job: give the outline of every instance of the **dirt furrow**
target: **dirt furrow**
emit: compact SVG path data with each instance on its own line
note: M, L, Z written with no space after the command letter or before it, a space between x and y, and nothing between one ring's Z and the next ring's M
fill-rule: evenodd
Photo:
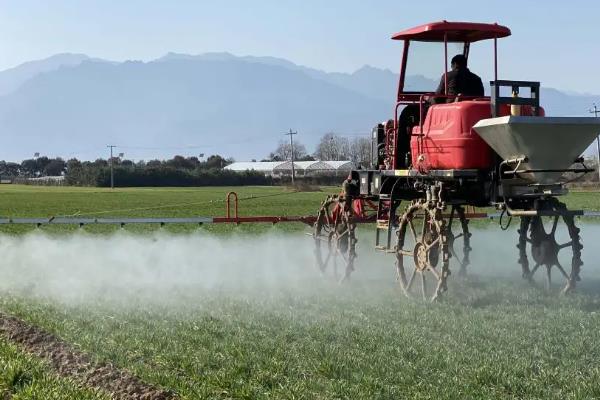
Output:
M26 351L47 360L59 375L71 378L87 386L100 389L110 394L114 399L125 400L168 400L177 398L174 394L145 383L127 371L106 363L96 363L87 355L75 349L67 343L53 335L12 316L0 313L0 333L13 342L19 345Z

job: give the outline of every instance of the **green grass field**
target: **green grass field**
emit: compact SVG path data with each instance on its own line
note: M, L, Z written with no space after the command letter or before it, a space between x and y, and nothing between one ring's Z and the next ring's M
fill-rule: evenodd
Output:
M280 187L218 187L196 188L118 188L113 190L100 188L67 188L6 185L0 187L0 215L21 216L53 216L64 215L107 216L162 216L175 217L199 215L223 216L225 212L225 204L226 192L236 191L240 198L241 213L252 215L267 213L271 215L299 215L315 213L325 194L339 192L339 188L323 188L321 192L305 192L299 193L285 190Z
M580 292L566 297L530 287L519 279L514 232L499 233L497 244L486 244L497 233L486 233L475 250L471 276L466 282L452 281L448 297L438 305L403 299L394 281L393 257L373 253L371 231L360 231L359 257L353 282L342 287L317 275L311 262L310 239L303 234L304 227L255 227L203 228L193 231L182 226L140 240L138 233L157 233L154 227L126 227L128 234L97 243L98 247L125 241L122 260L114 259L116 251L102 260L116 263L99 265L69 260L78 247L65 236L64 256L57 253L61 244L51 245L47 258L39 254L43 267L6 265L16 255L4 254L4 280L0 300L0 310L20 317L54 333L97 358L128 369L147 382L172 390L185 399L507 399L600 399L600 294L600 270L594 242L598 231L594 226L583 226L582 233L588 253ZM225 188L179 189L121 189L117 190L4 186L0 188L0 215L21 216L83 215L122 216L168 216L223 215ZM0 341L0 366L4 376L28 376L17 385L14 378L0 379L0 391L17 393L13 398L102 398L72 382L55 377L43 363L19 352L10 344ZM328 191L292 194L279 188L236 188L241 198L241 212L245 215L313 214ZM140 260L136 252L145 248L151 258L166 253L176 275L194 254L174 257L181 248L197 252L199 271L215 272L211 261L223 258L223 265L213 262L228 273L207 284L201 273L173 278L163 275L170 267L168 260L152 278L140 274L140 284L133 285L125 270L128 260ZM54 267L61 277L105 273L106 283L121 279L119 287L88 287L71 295L37 290L46 284ZM571 208L599 209L599 193L572 193L566 200ZM22 230L4 227L5 240L39 240ZM53 237L65 230L58 226L40 230ZM107 231L91 226L80 233L90 241L90 233ZM506 248L505 254L491 251L495 245ZM32 252L43 253L46 247L32 247ZM265 269L255 269L259 263L264 259ZM64 288L78 287L69 280Z
M316 213L322 201L327 194L340 192L338 188L323 188L321 192L304 192L300 193L284 190L280 187L222 187L200 188L132 188L118 189L37 187L13 185L0 186L0 216L21 217L79 216L86 217L177 217L200 216L225 216L225 200L227 192L234 191L238 193L239 199L240 215L312 215ZM236 226L237 231L248 230L252 232L263 231L269 226L263 225ZM188 232L197 228L187 225L175 225L165 228L174 232ZM3 231L9 233L21 233L31 230L31 227L12 227L3 227ZM114 227L88 226L86 230L94 232L114 232ZM206 226L202 228L214 232L230 232L232 227L222 226ZM126 229L138 232L154 230L153 226L131 226ZM76 227L44 227L52 232L73 231ZM299 225L287 225L280 228L290 230L298 229Z
M50 400L73 399L104 399L108 400L108 396L91 389L82 388L73 381L57 377L44 362L31 356L23 354L18 348L1 338L0 343L0 392L4 398L25 399L46 399Z

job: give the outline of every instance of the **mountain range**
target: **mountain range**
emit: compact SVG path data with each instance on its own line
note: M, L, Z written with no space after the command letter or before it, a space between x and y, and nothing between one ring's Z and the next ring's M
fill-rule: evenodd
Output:
M274 149L290 127L300 133L295 138L311 149L326 131L353 136L368 135L372 125L391 116L398 76L393 71L365 66L352 73L332 73L298 65L283 59L271 57L235 56L228 53L209 53L196 56L170 53L160 58L147 62L136 61L114 62L89 57L82 54L60 54L0 72L0 135L3 139L0 159L15 160L31 157L34 152L66 158L76 156L85 160L106 155L106 145L114 144L130 158L145 159L174 155L220 154L238 159L261 158ZM548 115L583 115L592 102L600 100L600 96L572 94L549 88L544 88L540 97ZM437 82L418 75L407 77L407 87L435 87Z

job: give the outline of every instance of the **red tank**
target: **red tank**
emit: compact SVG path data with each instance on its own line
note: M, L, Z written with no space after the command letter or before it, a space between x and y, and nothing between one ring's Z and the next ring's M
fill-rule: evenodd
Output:
M493 165L494 152L472 128L481 119L491 118L491 106L489 100L472 100L459 102L432 105L429 109L423 125L423 138L417 136L420 132L420 126L414 127L411 142L412 165L419 170L442 169L490 169ZM522 106L522 115L532 115L531 109ZM500 115L508 115L510 111L508 106L501 108ZM542 109L539 115L543 115Z

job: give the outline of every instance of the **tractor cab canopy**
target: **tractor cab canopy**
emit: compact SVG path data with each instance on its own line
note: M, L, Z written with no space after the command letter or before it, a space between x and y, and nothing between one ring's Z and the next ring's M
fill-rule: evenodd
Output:
M405 40L435 42L468 42L470 43L483 40L506 37L512 35L509 28L496 24L490 24L466 22L455 22L441 21L422 25L406 30L399 32L391 37L395 40Z
M463 54L468 60L471 43L487 40L494 40L493 56L494 64L494 80L497 80L497 39L512 35L510 29L497 23L491 24L467 22L454 22L442 21L422 25L396 33L391 38L395 40L403 40L404 48L400 72L400 79L398 87L398 102L413 102L420 101L421 96L433 93L440 79L448 70L449 58L457 54ZM434 86L427 89L422 87L416 88L420 80L421 85ZM404 80L410 75L412 80L409 84ZM444 63L439 62L443 55ZM427 78L424 83L422 78ZM409 66L409 70L407 74L407 66ZM452 54L449 54L449 47ZM431 85L432 80L435 84Z

